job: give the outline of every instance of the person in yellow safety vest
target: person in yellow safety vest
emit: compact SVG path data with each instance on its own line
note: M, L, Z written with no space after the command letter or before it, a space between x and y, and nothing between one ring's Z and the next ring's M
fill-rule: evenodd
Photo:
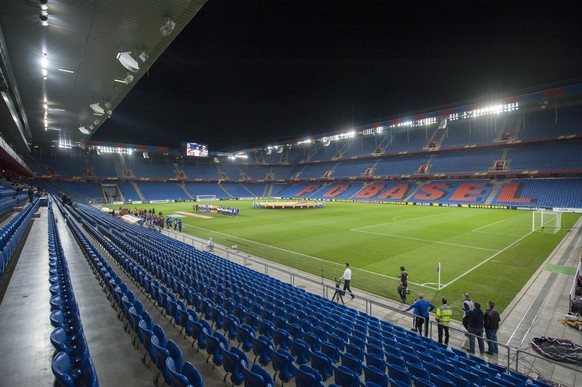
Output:
M442 297L442 305L437 308L436 313L436 320L438 324L438 342L442 344L443 342L443 331L445 336L444 343L446 345L448 345L449 339L449 328L450 320L452 315L452 311L451 307L447 305L447 299Z

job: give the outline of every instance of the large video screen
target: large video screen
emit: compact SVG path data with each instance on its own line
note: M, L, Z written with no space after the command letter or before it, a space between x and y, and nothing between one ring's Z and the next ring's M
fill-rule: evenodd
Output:
M196 143L191 142L187 142L186 145L186 156L191 157L208 157L208 149L207 145L204 145Z

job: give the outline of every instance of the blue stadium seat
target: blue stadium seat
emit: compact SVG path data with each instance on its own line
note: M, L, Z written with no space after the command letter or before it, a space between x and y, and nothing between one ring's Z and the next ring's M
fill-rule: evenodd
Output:
M331 358L323 353L318 351L312 351L310 355L311 361L311 366L319 372L325 382L333 373L333 362Z
M388 377L385 371L377 368L375 366L366 364L363 367L366 385L370 382L374 383L381 387L388 387L389 381Z
M325 384L321 376L318 371L304 364L295 369L295 382L297 387L325 387Z
M359 387L360 382L359 381L359 376L347 367L341 365L337 367L334 365L334 381L336 385L344 387Z

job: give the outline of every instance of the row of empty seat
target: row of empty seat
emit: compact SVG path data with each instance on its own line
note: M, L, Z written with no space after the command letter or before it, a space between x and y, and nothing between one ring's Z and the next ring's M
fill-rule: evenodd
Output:
M55 349L55 354L52 360L52 370L58 382L63 386L71 387L78 386L98 387L99 385L96 373L91 359L71 281L67 261L62 248L58 231L55 222L52 209L49 205L49 225L48 234L49 262L50 302L51 308L50 321L54 329L49 338Z
M39 203L39 199L35 199L34 202L26 206L14 217L8 221L0 231L0 276L3 274L15 250L29 225L33 215L37 211Z

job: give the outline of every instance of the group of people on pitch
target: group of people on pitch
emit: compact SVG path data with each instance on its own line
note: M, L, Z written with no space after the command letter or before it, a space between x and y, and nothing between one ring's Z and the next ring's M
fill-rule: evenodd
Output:
M468 293L464 293L463 308L463 325L468 332L469 344L469 353L475 354L475 339L477 339L480 353L485 353L483 333L485 332L488 345L488 354L493 355L498 354L497 333L500 322L500 315L494 308L495 305L493 301L488 301L488 309L483 313L480 304L471 300ZM444 296L441 300L441 304L438 308L429 301L424 299L424 293L418 293L418 299L404 311L412 310L415 317L413 330L422 335L424 325L424 336L428 336L429 312L435 311L438 330L438 342L442 344L444 339L444 344L448 346L449 338L449 329L450 321L453 311L448 304L448 300ZM411 293L408 289L408 274L403 266L401 266L400 279L398 290L402 303L406 303L406 295Z

